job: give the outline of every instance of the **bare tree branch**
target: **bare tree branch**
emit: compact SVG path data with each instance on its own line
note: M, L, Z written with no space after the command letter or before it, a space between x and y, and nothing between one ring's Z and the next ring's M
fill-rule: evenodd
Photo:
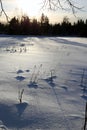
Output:
M66 0L72 11L75 16L75 10L82 10L82 7L75 6L74 3L71 2L71 0Z
M56 10L58 8L63 8L61 4L60 0L43 0L43 7L41 8L47 7L52 10Z
M69 10L70 8L72 12L75 16L76 10L81 10L82 8L75 5L75 3L71 0L41 0L43 1L43 5L42 8L46 7L45 8L47 7L51 10L57 10L58 8L63 10L67 10L67 9L64 4L66 2L69 7ZM4 8L3 9L3 5L2 0L0 0L1 12L0 10L0 15L1 17L3 13L4 14L6 18L7 21L9 21L9 18Z
M75 16L76 10L80 10L83 8L81 7L76 6L72 0L43 0L43 7L47 7L52 10L57 10L58 8L63 10L67 10L67 9L64 4L66 2L69 7L69 10L70 8L72 12Z
M2 0L0 0L1 12L0 10L0 15L1 17L3 13L4 14L8 23L9 19L9 18L3 7L3 5Z

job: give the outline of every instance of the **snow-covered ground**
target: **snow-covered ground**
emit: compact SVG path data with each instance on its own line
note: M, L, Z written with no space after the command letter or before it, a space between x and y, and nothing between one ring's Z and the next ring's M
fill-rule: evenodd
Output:
M0 39L0 130L82 130L84 123L85 109L85 105L87 97L86 89L87 83L87 38L80 38L72 37L74 38L66 37L38 37L16 36L1 36ZM22 103L19 103L19 98L21 90L24 90L23 94ZM81 80L83 76L83 81Z

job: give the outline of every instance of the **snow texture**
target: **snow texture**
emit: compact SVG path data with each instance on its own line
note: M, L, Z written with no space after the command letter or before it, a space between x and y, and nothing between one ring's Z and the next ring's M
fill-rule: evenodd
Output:
M87 99L87 58L86 60L87 52L87 38L67 37L39 37L17 36L0 36L0 130L81 130L83 129L85 114L85 106ZM19 93L24 90L22 97L22 103L20 103L19 98Z

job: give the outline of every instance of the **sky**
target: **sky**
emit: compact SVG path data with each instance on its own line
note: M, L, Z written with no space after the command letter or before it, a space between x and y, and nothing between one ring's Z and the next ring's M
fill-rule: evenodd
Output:
M78 20L79 19L83 19L83 20L87 19L87 0L73 0L74 4L79 7L82 7L82 10L81 11L77 10L75 16L76 14L76 18L73 14L72 11L68 10L68 7L67 3L63 2L65 3L61 3L65 9L66 7L67 9L67 10L63 10L59 8L55 11L53 10L49 10L47 6L44 9L43 6L43 0L2 0L3 6L8 16L11 18L14 16L20 17L21 15L25 14L29 16L31 18L37 18L39 20L40 17L42 13L43 13L48 16L50 23L57 23L62 21L65 16L67 16L69 18L70 22L73 22ZM0 17L1 22L3 20L5 20L5 18L3 14L2 17ZM59 0L62 1L64 0Z

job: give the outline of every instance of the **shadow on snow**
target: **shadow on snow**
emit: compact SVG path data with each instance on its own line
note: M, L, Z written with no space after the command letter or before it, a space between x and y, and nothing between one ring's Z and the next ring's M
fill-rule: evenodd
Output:
M21 81L22 81L26 78L22 76L18 76L14 78L16 78L16 80Z
M16 104L17 112L18 112L18 116L21 117L21 116L28 105L28 104L24 102L25 103L22 103Z
M37 83L35 82L30 81L30 83L28 85L29 88L32 88L37 89L38 87Z
M56 42L68 45L72 45L77 46L86 47L87 49L87 44L82 43L73 41L71 41L68 39L69 40L57 37L53 38L52 36L50 39L51 40L56 41Z
M38 113L34 111L33 113L32 108L33 107L35 107L31 105L30 107L27 103L15 104L10 106L6 104L1 104L0 102L0 119L8 129L11 128L11 129L15 128L16 129L21 128L19 129L23 128L22 129L27 127L36 129L38 127L42 127L40 128L47 129L48 127L48 122L47 122L48 120L46 116L48 115L46 114L40 113L36 114ZM27 110L25 110L28 106L30 109L30 110L27 114L27 115L26 117L25 111ZM54 113L50 113L49 116L52 116L53 114L53 122L55 117L54 114ZM52 120L52 118L49 118L50 123ZM49 126L50 128L52 124L49 124Z
M47 79L43 79L52 87L55 87L54 79L56 79L56 76L51 76L53 77L48 77Z

